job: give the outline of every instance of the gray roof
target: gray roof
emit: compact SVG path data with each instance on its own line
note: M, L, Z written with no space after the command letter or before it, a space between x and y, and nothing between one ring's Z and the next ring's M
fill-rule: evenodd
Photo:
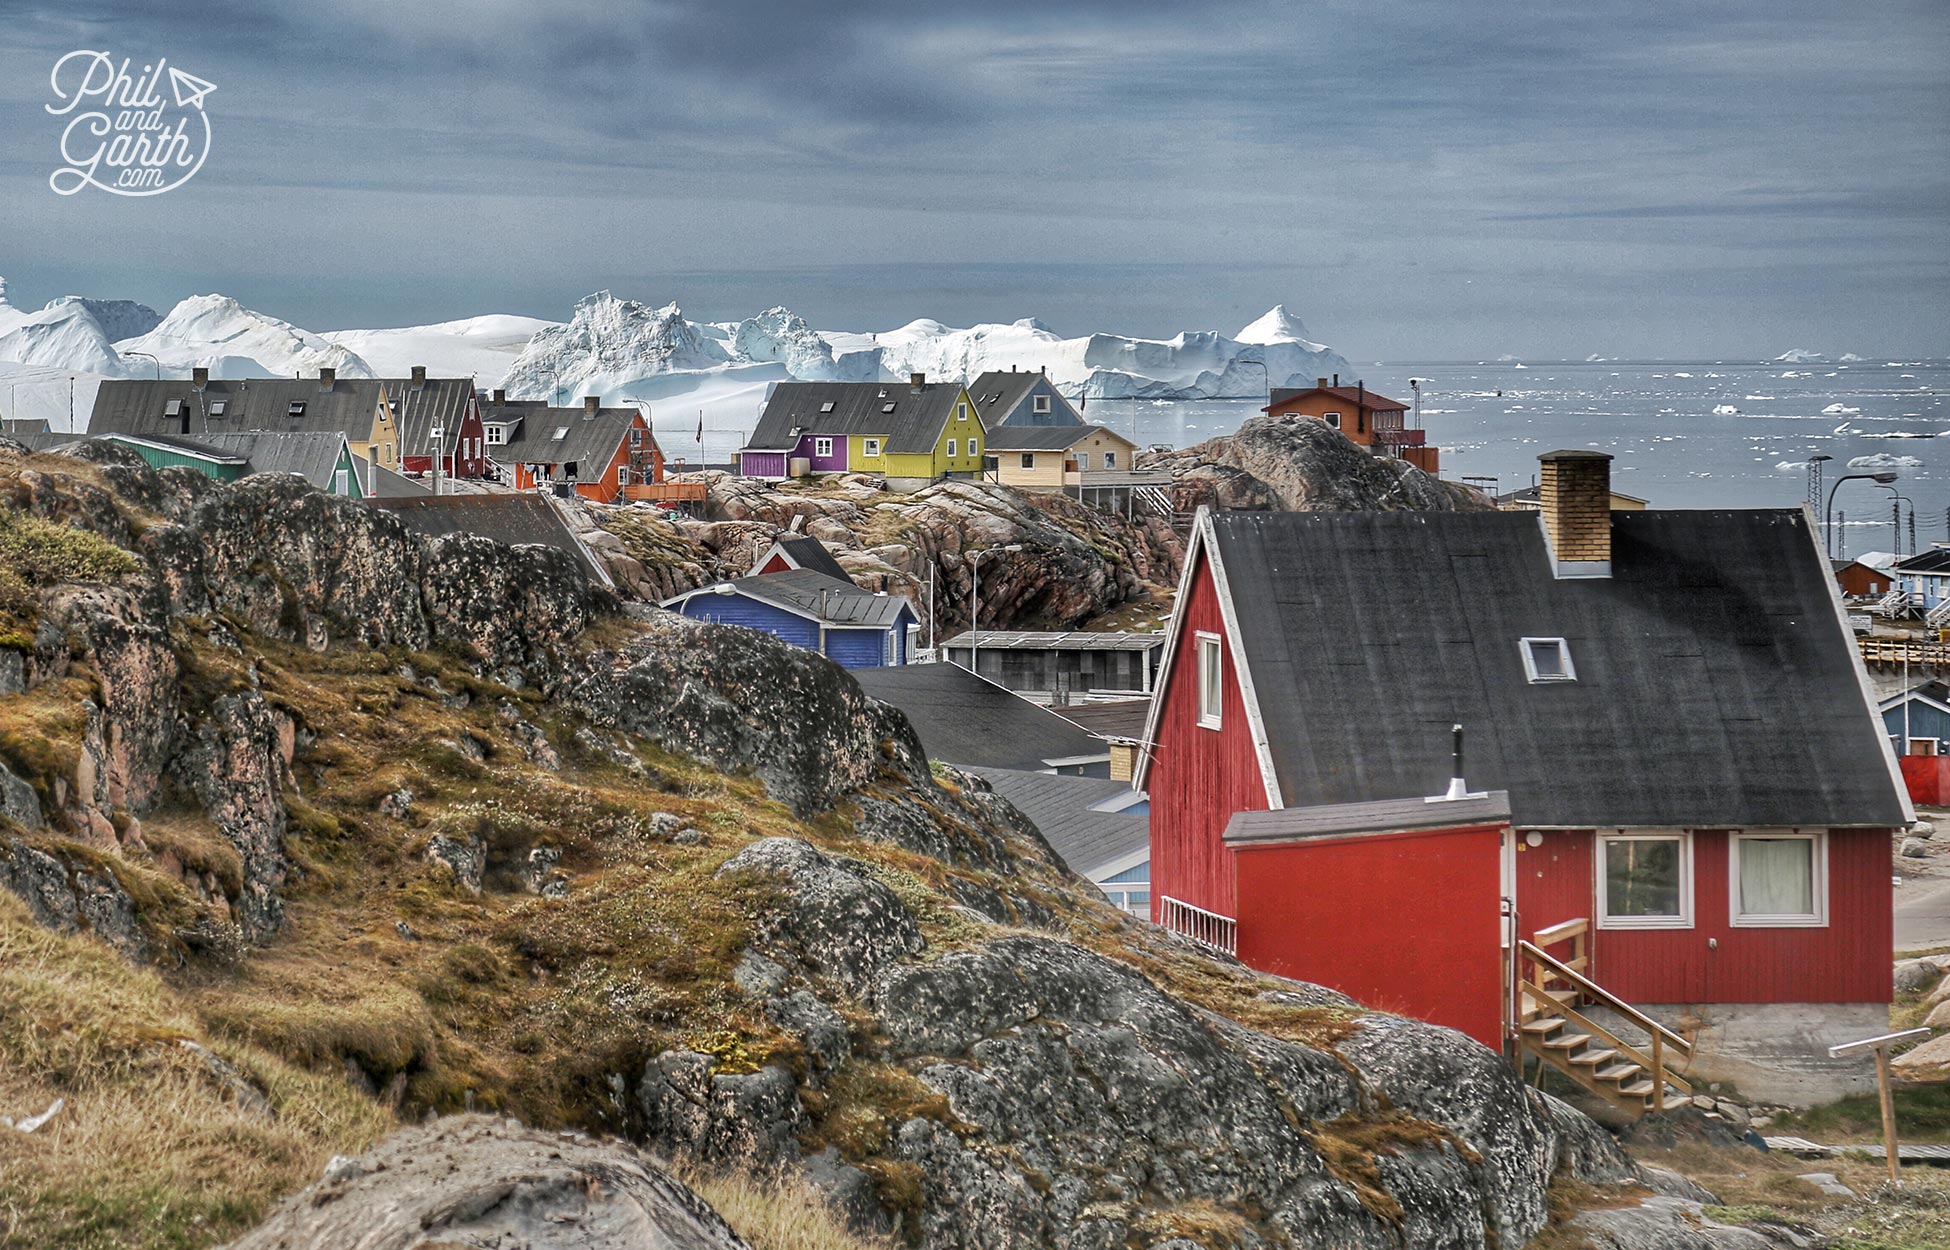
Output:
M967 388L992 435L1016 409L1039 380L1046 381L1046 376L1040 372L991 370L980 374ZM1052 385L1050 389L1053 395L1050 414L1033 414L1043 419L1022 424L1030 428L1045 427L1079 426L1085 424L1084 418L1066 398Z
M1051 710L1090 732L1106 738L1143 741L1152 700L1146 697L1088 701L1061 706L1052 706Z
M881 436L887 440L883 450L889 454L924 454L932 452L964 390L959 383L933 382L916 389L907 381L880 382L783 382L776 386L746 446L751 450L791 450L805 434Z
M436 425L444 431L443 449L452 446L475 388L472 378L427 378L417 388L410 378L381 380L398 429L400 457L432 455L431 432Z
M73 445L86 439L88 435L69 432L8 432L0 433L0 436L19 443L34 452L50 452Z
M664 602L663 606L672 606L696 596L720 593L736 593L759 599L840 627L888 627L897 625L903 613L914 617L913 607L905 597L873 592L815 570L801 568L774 573L750 575L687 592ZM730 592L719 592L718 585L731 587Z
M138 435L119 433L107 433L99 436L105 440L132 446L138 444L152 446L215 463L236 466L242 468L248 467L248 458L236 452L211 446L205 442L156 434Z
M1217 513L1203 521L1222 562L1281 794L1288 805L1369 801L1440 792L1449 776L1451 724L1467 726L1466 777L1473 788L1507 790L1520 827L1894 826L1905 814L1824 559L1802 510L1614 512L1610 577L1557 579L1538 513ZM1565 638L1577 680L1528 683L1519 639Z
M965 648L975 645L988 649L1009 650L1143 651L1164 647L1168 636L1161 632L1022 631L998 630L962 631L946 640L942 646Z
M994 790L1030 819L1071 870L1086 877L1111 875L1125 870L1130 857L1149 854L1149 814L1092 810L1098 805L1134 795L1127 782L1027 771L987 768L968 769L990 783Z
M837 580L852 583L851 575L831 554L821 541L805 535L782 535L773 545L797 568L822 573ZM774 548L767 548L760 556L753 573L763 564Z
M587 577L607 585L610 581L548 496L531 493L465 494L367 498L367 505L395 514L411 530L429 538L454 533L475 533L511 546L527 544L549 546L575 557Z
M329 489L347 443L346 435L337 431L307 431L293 432L258 431L247 433L216 433L189 440L171 440L189 447L201 446L243 457L252 473L296 473L321 490Z
M491 459L501 464L529 463L562 465L577 462L579 479L587 480L602 473L625 440L640 414L635 407L601 407L593 416L583 407L555 407L521 402L481 406L483 422L521 422L505 444L489 444L484 448Z
M49 423L43 418L6 418L0 420L0 434L16 438L21 434L35 434L49 432Z
M188 379L140 380L109 379L100 383L88 429L90 434L123 433L142 436L178 436L196 440L213 433L253 431L337 431L358 442L369 438L380 401L382 383L374 379L337 379L328 390L315 378L301 379L212 379L200 390ZM189 416L189 429L184 430L182 413ZM178 415L170 414L170 405L178 405Z
M1475 793L1453 800L1421 797L1235 813L1228 822L1222 838L1230 845L1366 834L1371 835L1507 823L1511 815L1509 794L1501 791Z
M389 468L365 461L363 467L367 498L391 499L430 497L433 493L430 487Z
M1541 485L1534 483L1528 486L1500 494L1495 499L1500 503L1534 503L1541 504ZM1630 500L1639 503L1647 503L1644 499L1614 489L1609 492L1613 497Z
M930 758L957 765L1038 771L1053 766L1055 761L1098 760L1108 758L1109 745L1056 714L954 664L934 663L857 670L852 673L868 694L900 709L912 724Z
M989 449L996 452L1017 451L1044 451L1065 450L1094 434L1107 434L1128 446L1135 446L1129 439L1102 425L1036 425L1006 424L994 427L988 431Z

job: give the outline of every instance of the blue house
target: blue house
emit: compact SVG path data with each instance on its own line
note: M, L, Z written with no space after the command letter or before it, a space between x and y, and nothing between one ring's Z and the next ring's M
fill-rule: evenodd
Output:
M1889 571L1895 576L1899 588L1909 594L1914 605L1927 612L1950 600L1950 544L1933 544L1930 548L1898 561Z
M1950 687L1941 681L1929 681L1879 700L1877 707L1897 755L1935 755L1950 754Z
M911 658L918 618L907 598L864 590L851 583L811 569L795 569L750 575L691 591L664 601L662 606L696 620L742 626L770 633L788 643L819 653L851 670L906 665Z
M1002 425L1021 426L1082 426L1087 424L1082 414L1057 390L1043 372L1011 371L984 371L967 389L986 428L991 431Z

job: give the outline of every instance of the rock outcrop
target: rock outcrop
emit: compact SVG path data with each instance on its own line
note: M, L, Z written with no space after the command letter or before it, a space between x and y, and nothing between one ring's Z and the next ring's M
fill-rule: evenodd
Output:
M644 1154L622 1143L542 1131L482 1116L462 1116L395 1133L366 1155L331 1160L324 1179L288 1199L264 1224L230 1245L232 1250L429 1250L435 1246L518 1246L528 1250L745 1250L746 1243L697 1195Z
M1487 509L1493 506L1480 492L1435 478L1398 459L1374 456L1316 418L1262 414L1246 420L1237 432L1171 452L1140 454L1138 467L1166 469L1173 473L1182 501L1235 510L1332 511L1447 510Z

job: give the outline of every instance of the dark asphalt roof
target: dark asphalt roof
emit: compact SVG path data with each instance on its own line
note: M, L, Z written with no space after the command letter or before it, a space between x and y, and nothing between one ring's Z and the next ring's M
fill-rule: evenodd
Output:
M499 464L578 464L578 478L587 481L603 473L640 415L635 407L600 408L592 417L583 407L551 407L522 404L482 406L483 422L521 421L504 444L487 444L484 451Z
M1360 802L1441 792L1450 773L1450 724L1467 726L1466 777L1472 788L1508 790L1518 826L1892 826L1904 815L1824 557L1799 510L1614 512L1611 577L1556 579L1537 513L1219 513L1208 518L1225 569L1276 771L1287 802ZM1577 680L1528 683L1519 639L1565 638Z
M1409 405L1356 385L1318 387L1272 388L1269 398L1269 408L1301 397L1319 393L1352 406L1356 404L1369 411L1406 411Z
M231 450L219 448L207 442L155 434L141 435L111 433L101 436L106 440L133 446L139 444L161 448L210 462L243 468L248 465L248 457Z
M418 388L408 379L384 379L382 383L398 429L400 457L432 455L431 432L436 425L444 429L442 448L452 448L474 389L473 380L468 378L428 378Z
M397 499L430 497L433 493L428 486L386 467L366 461L362 469L367 486L366 498Z
M336 379L328 390L316 379L211 379L201 391L188 379L140 380L109 379L100 383L88 429L91 434L122 433L144 436L176 436L197 439L209 433L253 431L337 431L358 442L369 438L378 412L383 383L373 379ZM184 433L181 416L168 412L172 402L191 415L189 431ZM303 405L295 416L292 405Z
M957 765L1038 771L1052 766L1051 761L1108 758L1109 745L1054 713L953 664L933 663L856 670L853 675L869 695L895 706L907 715L930 758Z
M573 556L590 579L608 584L609 580L548 497L538 494L472 493L462 494L368 498L367 505L393 513L413 531L429 538L454 533L475 533L510 546L526 544L549 546Z
M1086 702L1051 708L1051 710L1092 733L1105 737L1143 741L1151 704L1149 697Z
M964 391L959 383L933 382L916 389L905 380L882 382L788 382L777 384L746 447L753 450L791 450L804 434L881 436L887 440L883 450L887 454L924 454L932 452ZM977 413L970 413L970 422L979 419ZM821 411L829 403L831 411Z
M819 540L803 535L784 535L773 544L796 568L822 573L837 580L852 583L851 576ZM754 569L761 567L771 555L773 548L768 548L761 556Z
M186 446L203 446L245 458L252 473L296 473L321 490L330 489L333 474L339 467L341 454L348 441L340 431L307 431L293 432L257 431L248 433L216 433L189 440L178 440Z
M1432 802L1424 797L1234 813L1222 836L1229 845L1351 835L1424 831L1505 823L1511 816L1509 794L1497 791Z
M989 430L989 448L996 452L1015 451L1064 450L1095 434L1106 434L1129 447L1135 447L1128 438L1102 425L1036 425L1004 424Z
M1893 567L1897 572L1915 572L1936 573L1950 570L1950 548L1933 546L1930 550L1920 552L1898 561Z
M980 374L967 388L992 435L1014 411L1037 381L1045 379L1041 372L992 370ZM1069 400L1052 387L1051 411L1043 415L1024 411L1021 426L1080 426L1087 423Z
M35 434L49 432L49 424L45 419L29 418L0 418L0 433L10 437L17 437L21 434Z
M904 612L913 617L913 609L906 597L878 593L860 588L852 582L809 569L794 569L775 573L747 575L737 579L700 588L664 601L666 608L695 597L720 593L716 586L727 586L735 593L766 601L816 618L830 625L845 627L885 627L897 624Z
M1123 871L1130 856L1149 853L1149 816L1144 813L1094 811L1093 806L1133 794L1127 782L1026 771L989 768L969 768L970 772L988 781L994 790L1030 819L1070 869L1084 877L1116 864L1112 872Z

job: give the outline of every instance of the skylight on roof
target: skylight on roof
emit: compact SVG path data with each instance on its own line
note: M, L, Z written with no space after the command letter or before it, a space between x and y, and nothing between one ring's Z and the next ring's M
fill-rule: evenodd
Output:
M211 402L209 409L209 414L214 417L220 417L224 416L227 410L227 401L223 400L216 400Z
M1577 680L1566 640L1562 638L1524 638L1519 641L1528 682L1533 684Z
M819 411L822 413L831 413L835 407L834 401L826 401L821 404Z
M553 434L553 440L558 441L565 439L570 427L564 426L555 427Z
M184 406L180 399L170 399L165 402L164 415L168 417L175 417L180 415Z
M288 415L292 417L299 417L304 414L306 405L304 400L295 400L290 402L288 409Z
M889 414L894 412L896 407L896 402L887 402L882 407L883 414Z

